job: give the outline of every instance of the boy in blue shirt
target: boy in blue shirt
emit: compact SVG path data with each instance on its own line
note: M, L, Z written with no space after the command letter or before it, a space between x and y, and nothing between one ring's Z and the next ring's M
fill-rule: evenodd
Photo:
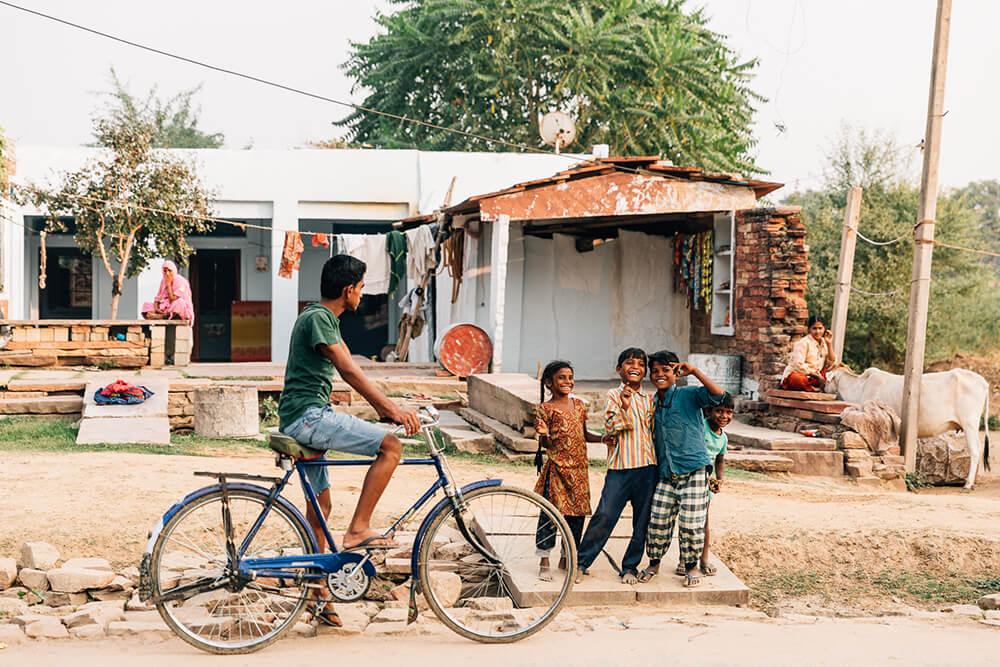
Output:
M706 448L703 409L719 403L725 392L695 367L680 362L675 353L660 351L649 356L650 377L657 392L654 400L653 437L660 478L653 495L646 549L650 563L640 574L639 581L647 581L658 574L661 559L669 547L675 522L677 523L681 560L684 565L684 586L691 587L700 584L699 561L704 547L705 527L709 495L709 471L711 464ZM704 386L676 387L676 379L693 374Z

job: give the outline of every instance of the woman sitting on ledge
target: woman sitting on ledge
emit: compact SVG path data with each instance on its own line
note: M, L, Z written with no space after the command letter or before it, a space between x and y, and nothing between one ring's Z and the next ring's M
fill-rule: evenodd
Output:
M187 321L189 325L193 325L194 313L191 288L187 280L178 274L176 265L171 261L165 260L162 267L163 275L157 295L154 302L145 302L142 307L142 314L145 319L155 320L172 319L181 319Z
M827 330L823 321L819 316L814 315L808 319L809 333L797 341L793 346L788 363L785 368L782 376L781 389L796 391L819 392L823 390L826 380L826 371L834 365L836 361L832 347L832 333Z

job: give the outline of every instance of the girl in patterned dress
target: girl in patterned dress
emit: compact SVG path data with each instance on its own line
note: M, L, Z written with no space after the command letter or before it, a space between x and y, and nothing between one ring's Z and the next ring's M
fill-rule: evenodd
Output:
M585 517L591 514L586 442L603 442L603 437L586 431L587 408L582 400L570 396L574 386L573 368L567 361L553 361L546 366L541 377L541 402L536 412L535 427L539 440L539 453L535 460L540 472L534 491L547 499L563 514L569 526L577 548L580 544ZM555 545L555 527L545 517L540 517L536 532L536 552L540 558L539 578L544 581L552 580L549 556ZM560 569L567 569L566 554L564 549L558 565ZM547 460L541 465L541 452L543 448L548 454ZM546 389L552 397L545 402Z

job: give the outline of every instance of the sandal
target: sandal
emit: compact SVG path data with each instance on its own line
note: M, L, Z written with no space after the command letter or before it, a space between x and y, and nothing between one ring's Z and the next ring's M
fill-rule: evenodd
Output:
M320 623L333 627L343 627L343 623L338 614L332 606L324 602L316 602L313 606L313 617Z
M698 574L686 573L684 577L683 586L686 588L690 588L698 586L701 582L701 578Z
M539 580L545 582L551 582L553 579L550 568L549 566L540 566L538 576Z
M700 569L701 573L705 576L712 576L716 575L718 571L716 567L706 562L701 562Z
M639 573L638 578L639 583L645 583L649 581L657 575L659 571L646 567Z

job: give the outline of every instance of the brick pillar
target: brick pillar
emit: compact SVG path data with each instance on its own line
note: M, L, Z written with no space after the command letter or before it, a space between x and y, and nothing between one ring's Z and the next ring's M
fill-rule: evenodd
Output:
M734 336L711 335L709 316L699 312L692 313L691 352L734 354L744 357L743 371L745 376L759 381L761 393L777 386L794 341L807 332L805 323L809 315L805 298L806 282L810 267L805 239L806 229L800 218L800 207L748 209L736 212L736 226L734 280Z

